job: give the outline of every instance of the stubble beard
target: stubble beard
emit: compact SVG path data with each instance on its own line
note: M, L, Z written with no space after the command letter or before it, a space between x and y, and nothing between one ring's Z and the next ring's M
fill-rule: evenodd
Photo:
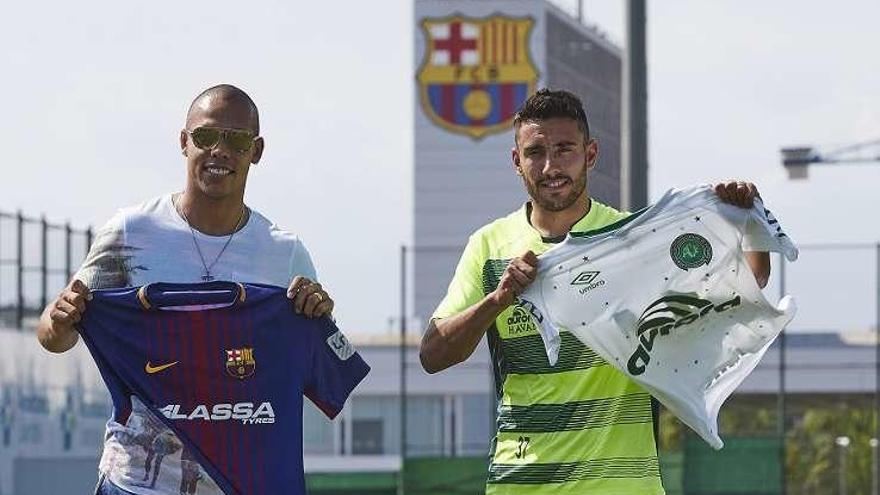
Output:
M541 194L541 188L537 182L533 182L524 176L523 179L528 193L532 200L541 208L547 211L554 212L562 211L572 206L585 191L587 183L587 170L585 166L581 173L577 177L572 180L572 188L569 194L561 198L546 197Z

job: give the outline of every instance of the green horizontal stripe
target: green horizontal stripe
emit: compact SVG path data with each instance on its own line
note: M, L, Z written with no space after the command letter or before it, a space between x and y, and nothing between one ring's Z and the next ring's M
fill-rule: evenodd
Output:
M586 346L569 332L560 332L561 339L558 360L556 366L551 366L547 357L546 350L541 336L536 334L513 338L503 339L501 343L503 354L506 360L506 372L517 374L538 374L557 373L603 366L607 364L600 356Z
M502 405L499 410L498 423L499 431L514 432L550 432L580 430L605 427L617 424L651 423L652 413L650 395L642 393L610 398L571 402L559 404L538 404L526 406Z
M644 213L650 207L644 207L628 216L603 227L581 232L570 232L571 237L582 238L586 238L613 231L618 229L633 221Z
M495 290L500 282L503 273L510 261L510 259L487 259L483 266L483 285L484 295L488 295Z
M626 458L621 457L600 459L581 462L538 464L491 464L489 471L488 483L531 484L560 483L590 479L629 478L642 478L659 477L659 464L658 457L648 457Z
M604 360L586 346L569 332L562 332L558 363L554 366L550 366L544 344L539 334L533 334L520 337L502 339L503 373L528 374L537 374L556 373L582 369L586 369L607 364ZM488 294L495 290L500 282L501 276L509 263L510 259L488 259L483 265L483 283L484 293Z

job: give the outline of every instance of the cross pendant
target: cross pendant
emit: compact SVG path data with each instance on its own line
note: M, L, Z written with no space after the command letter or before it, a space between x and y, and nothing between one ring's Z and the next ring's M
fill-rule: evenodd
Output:
M201 277L202 280L206 282L213 281L214 279L214 277L208 273L207 273Z

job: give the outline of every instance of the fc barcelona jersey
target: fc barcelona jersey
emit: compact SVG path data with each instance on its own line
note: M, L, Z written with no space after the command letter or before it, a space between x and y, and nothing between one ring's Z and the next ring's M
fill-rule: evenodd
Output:
M131 395L135 395L160 419L177 434L190 456L196 459L226 494L305 494L302 457L302 396L308 397L330 418L337 416L354 387L366 376L370 369L328 317L311 319L295 314L283 288L266 285L212 282L199 284L173 284L157 283L137 288L95 290L79 329L110 391L114 407L114 419L123 425L131 411Z

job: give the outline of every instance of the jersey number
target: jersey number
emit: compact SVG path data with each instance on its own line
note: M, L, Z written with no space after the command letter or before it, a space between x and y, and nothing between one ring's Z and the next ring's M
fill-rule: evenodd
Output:
M520 436L518 440L518 447L515 455L517 459L523 458L526 454L527 449L530 441L530 437Z

